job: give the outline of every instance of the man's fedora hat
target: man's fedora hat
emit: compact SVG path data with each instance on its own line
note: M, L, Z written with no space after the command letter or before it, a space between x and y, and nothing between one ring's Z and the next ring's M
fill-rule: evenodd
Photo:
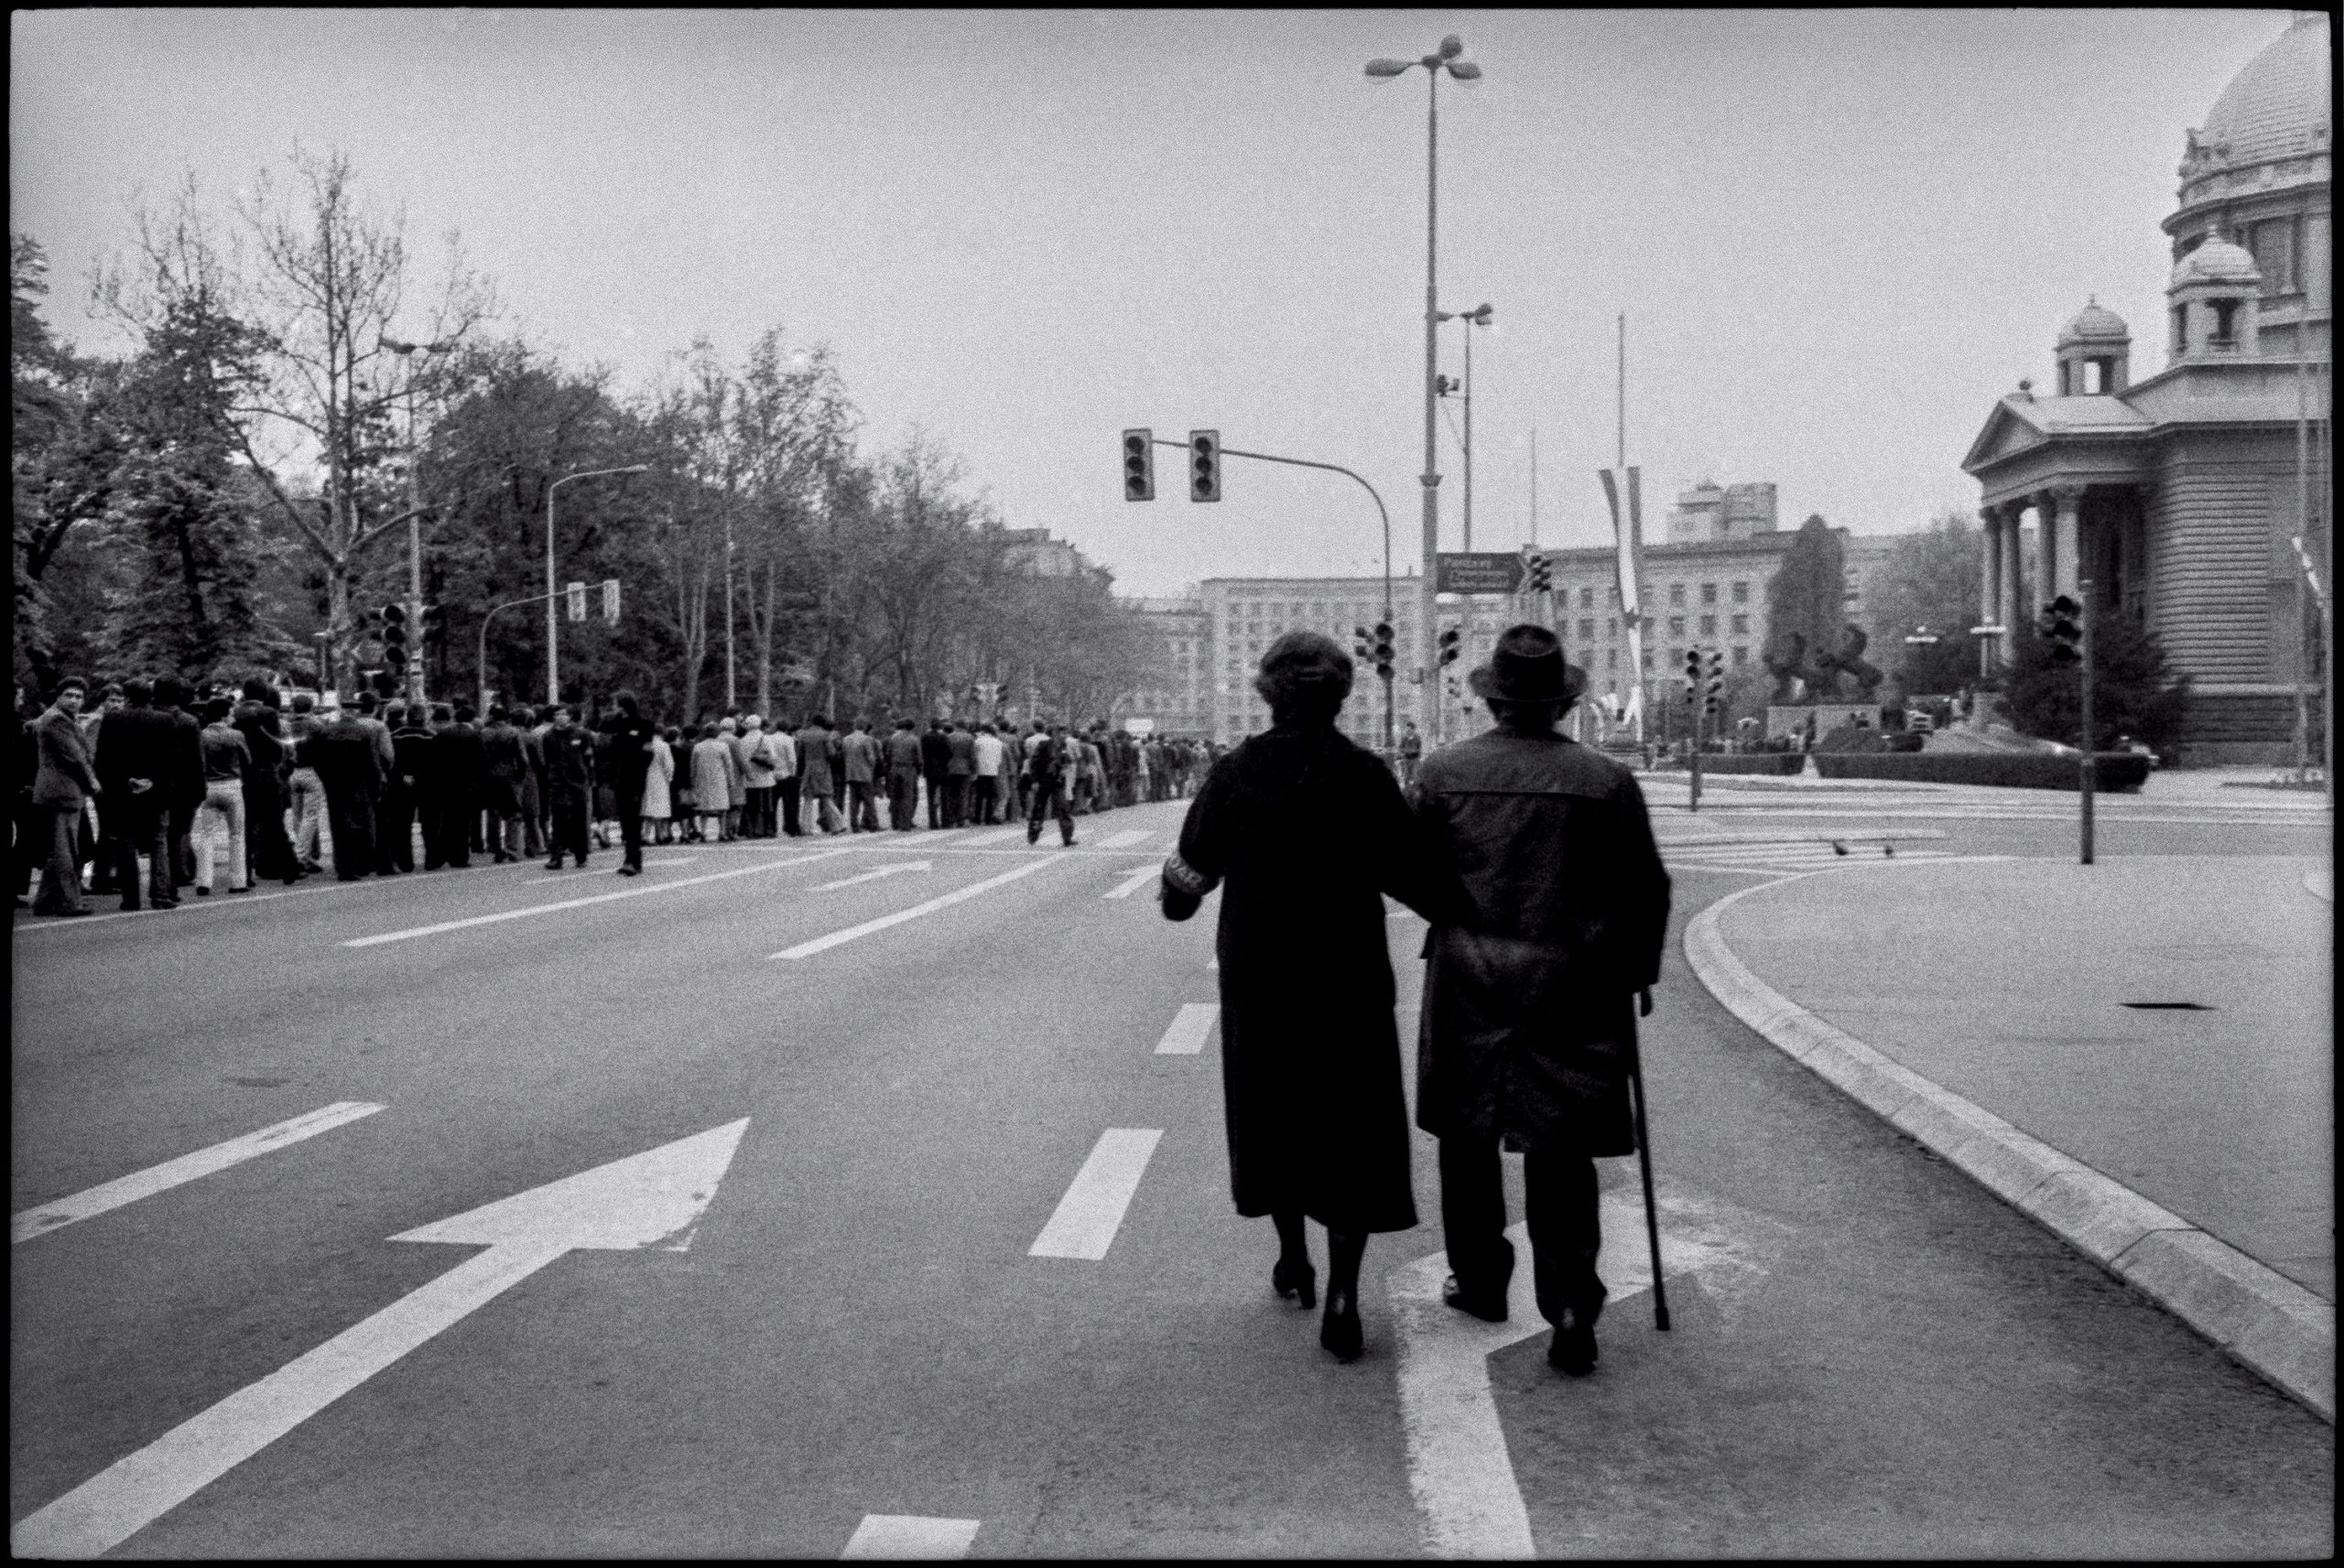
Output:
M1490 663L1470 672L1470 683L1475 694L1484 698L1506 701L1574 703L1584 691L1585 671L1566 662L1559 639L1546 627L1523 622L1507 629L1498 637Z

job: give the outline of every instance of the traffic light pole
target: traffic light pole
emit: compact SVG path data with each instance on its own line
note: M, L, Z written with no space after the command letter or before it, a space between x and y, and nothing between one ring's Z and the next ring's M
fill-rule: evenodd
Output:
M532 596L503 602L491 607L483 616L479 629L476 656L476 682L479 687L479 710L484 722L489 705L489 694L486 683L487 669L485 660L486 635L492 617L502 610L533 604L557 597L552 594Z
M2094 860L2094 804L2096 779L2096 748L2093 730L2091 635L2093 583L2086 578L2078 583L2078 651L2080 657L2079 693L2081 760L2079 765L2080 812L2080 864L2090 865Z
M1387 622L1394 621L1391 561L1391 534L1388 512L1374 487L1357 472L1335 464L1227 448L1224 444L1218 449L1222 457L1236 457L1335 472L1353 480L1368 492L1377 507L1382 524L1384 553L1384 619ZM1395 752L1393 682L1385 681L1384 753L1388 760ZM1186 451L1188 443L1150 437L1155 445L1175 447ZM1419 635L1428 640L1431 635L1429 617Z

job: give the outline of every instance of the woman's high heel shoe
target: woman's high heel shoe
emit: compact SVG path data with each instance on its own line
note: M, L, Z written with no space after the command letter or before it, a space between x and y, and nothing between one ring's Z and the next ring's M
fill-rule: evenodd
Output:
M1320 1336L1321 1346L1344 1363L1359 1358L1363 1347L1363 1333L1352 1290L1340 1285L1329 1285Z
M1298 1304L1305 1309L1314 1308L1317 1303L1315 1268L1307 1261L1290 1266L1286 1260L1281 1259L1274 1266L1272 1279L1273 1288L1280 1297L1298 1297Z

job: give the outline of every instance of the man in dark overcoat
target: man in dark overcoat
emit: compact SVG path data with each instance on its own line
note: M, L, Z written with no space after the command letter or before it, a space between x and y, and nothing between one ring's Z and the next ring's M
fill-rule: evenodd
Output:
M170 739L157 787L164 790L171 849L173 892L194 881L194 859L191 839L192 822L207 794L201 748L201 723L185 706L192 695L187 684L178 676L168 674L157 678L154 687L154 708L167 720Z
M125 912L141 908L140 855L149 858L145 894L157 909L175 908L180 901L175 888L169 838L168 795L163 782L169 772L176 732L169 718L150 707L153 686L144 677L125 682L125 706L102 720L95 763L117 856L116 879Z
M423 703L389 707L385 722L391 727L395 764L385 784L377 815L377 833L386 846L390 865L399 872L414 871L414 831L420 821L427 871L440 869L439 826L432 810L437 799L435 739Z
M946 826L946 781L951 756L951 748L945 722L940 719L933 719L920 739L922 771L926 790L928 827L934 830Z
M1554 726L1584 687L1551 630L1527 623L1508 629L1470 680L1499 728L1423 759L1410 799L1417 817L1460 877L1474 908L1466 926L1437 925L1430 930L1419 1035L1417 1125L1438 1138L1450 1306L1490 1321L1503 1321L1514 1253L1506 1238L1499 1149L1524 1152L1526 1213L1539 1311L1556 1329L1549 1363L1571 1374L1592 1369L1595 1324L1607 1291L1595 1271L1600 1244L1594 1158L1631 1155L1636 1147L1626 1080L1636 1052L1635 1000L1656 982L1669 908L1669 888L1639 788L1627 767L1557 732Z
M334 718L303 743L302 758L316 770L325 792L336 879L347 881L375 874L385 862L379 851L376 816L388 773L375 732L380 721L369 726L353 708L339 708Z
M658 728L641 714L639 698L632 691L622 690L613 697L613 711L605 720L611 762L610 774L622 831L623 860L618 874L633 877L643 872L642 808L648 771L653 762L653 741Z
M472 842L479 835L478 820L487 766L485 751L471 704L455 705L446 723L436 724L432 742L431 763L436 798L430 805L438 816L438 856L452 868L468 869ZM434 719L439 719L449 705L434 705Z
M522 852L522 788L528 771L521 733L510 721L509 710L501 703L492 705L481 734L484 766L482 802L492 824L487 841L495 863L502 864L518 859Z
M594 782L592 737L574 724L568 706L557 704L550 709L552 723L540 741L545 767L549 851L548 870L561 870L565 852L573 856L580 870L587 868L591 806Z
M67 677L58 687L51 705L34 724L38 753L30 802L41 812L45 832L40 839L46 857L38 894L33 905L35 913L63 917L81 917L91 913L81 901L79 836L85 801L102 791L89 759L78 719L87 685L80 677Z

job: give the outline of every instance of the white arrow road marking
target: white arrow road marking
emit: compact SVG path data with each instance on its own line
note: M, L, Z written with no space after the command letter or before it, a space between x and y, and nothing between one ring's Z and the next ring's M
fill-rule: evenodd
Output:
M304 1140L384 1109L383 1105L362 1102L336 1102L320 1108L12 1216L12 1245L119 1207Z
M1220 1009L1219 1004L1188 1003L1183 1005L1154 1050L1156 1054L1195 1054L1200 1053L1217 1021Z
M800 959L974 897L991 889L1060 861L1052 858L1029 860L1008 871L980 881L912 907L816 938L769 956L770 959Z
M864 1516L841 1555L841 1560L958 1560L967 1555L982 1521L971 1519L876 1514Z
M836 849L727 871L630 887L605 893L531 905L525 908L435 924L399 931L344 941L342 946L359 948L578 908L809 863L850 852L847 849Z
M825 884L819 884L809 891L830 891L880 880L898 873L928 871L932 869L932 863L927 860L889 864L863 873Z
M1123 849L1139 844L1152 836L1154 829L1128 829L1115 832L1100 840L1098 848L1108 849Z
M483 1252L264 1378L223 1400L20 1521L10 1531L11 1548L17 1556L92 1557L108 1551L431 1338L573 1249L633 1249L647 1247L689 1227L707 1207L748 1123L743 1119L579 1173L391 1238L487 1246Z
M1527 1517L1489 1383L1487 1359L1493 1352L1547 1330L1536 1306L1526 1224L1508 1228L1518 1260L1508 1290L1509 1321L1491 1325L1446 1306L1440 1296L1449 1268L1444 1251L1399 1266L1386 1277L1399 1350L1399 1383L1412 1487L1423 1516L1427 1550L1438 1558L1525 1559L1536 1555ZM1604 1319L1614 1323L1622 1300L1650 1289L1651 1271L1640 1189L1633 1186L1602 1194L1598 1203L1602 1241L1598 1269L1609 1290ZM1662 1246L1670 1278L1722 1267L1758 1271L1737 1245L1703 1222L1694 1206L1663 1198Z
M1102 899L1125 899L1152 879L1159 875L1161 868L1152 863L1146 866L1133 869L1123 881L1101 895Z
M1110 1129L1102 1134L1051 1217L1029 1249L1029 1256L1099 1260L1105 1257L1163 1130Z

